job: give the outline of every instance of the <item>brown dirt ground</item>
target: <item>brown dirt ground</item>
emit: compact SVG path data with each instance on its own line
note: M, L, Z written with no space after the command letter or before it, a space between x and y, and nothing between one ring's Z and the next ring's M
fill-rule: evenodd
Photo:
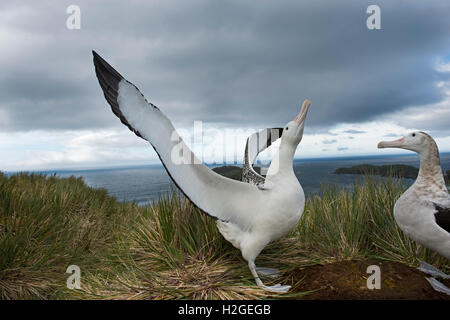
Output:
M418 270L397 262L383 261L373 261L367 260L363 261L351 260L322 265L318 265L296 269L289 273L288 277L294 283L301 279L298 285L294 286L291 292L301 292L317 290L301 298L308 300L317 299L328 300L343 299L341 300L392 299L403 299L450 300L450 296L434 291L431 286L425 278L425 274ZM379 265L381 272L381 289L368 290L366 283L370 274L366 273L367 267L371 265ZM438 280L450 287L450 280Z

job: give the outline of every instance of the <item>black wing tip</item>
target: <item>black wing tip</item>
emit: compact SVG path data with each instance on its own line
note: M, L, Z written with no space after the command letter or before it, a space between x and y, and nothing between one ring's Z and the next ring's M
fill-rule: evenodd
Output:
M108 73L114 76L120 80L124 79L124 77L115 69L104 59L94 50L92 50L93 58L94 65L96 69L103 73Z
M92 50L94 66L96 75L103 93L106 100L110 106L113 112L120 120L126 126L139 137L143 138L140 132L131 126L120 110L119 104L117 100L119 83L125 78L118 72L96 52Z
M104 61L104 59L94 50L92 50L93 60L95 66L97 67L98 65Z
M93 59L94 63L94 65L98 64L101 60L105 60L94 50L92 50Z
M94 61L106 61L94 50L92 50L92 54L94 59Z
M120 120L126 126L133 132L138 136L145 139L138 130L134 129L128 122L118 107L113 105L118 101L111 101L108 96L108 92L106 91L113 89L117 95L118 82L123 79L134 86L135 85L127 80L118 72L105 60L94 50L92 50L94 66L95 66L97 78L107 101L110 105L113 112ZM162 159L157 150L153 147L161 161L169 176L174 183L185 196L194 206L207 215L215 220L219 220L218 218L202 209L195 204L180 187L172 176L162 160ZM105 79L113 80L113 83L107 83ZM108 86L105 93L105 87L101 86L106 84ZM159 109L152 104L150 104L153 108ZM135 86L138 91L140 90Z

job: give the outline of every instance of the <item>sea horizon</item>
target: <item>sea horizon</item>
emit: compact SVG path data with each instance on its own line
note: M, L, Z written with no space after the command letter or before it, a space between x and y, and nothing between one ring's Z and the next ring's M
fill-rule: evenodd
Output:
M103 188L107 190L108 194L116 198L120 201L135 201L141 206L157 200L177 189L161 164L147 164L145 165L120 166L105 168L75 169L63 169L5 172L9 176L22 172L26 172L35 174L54 175L58 177L65 178L72 176L81 177L88 186L95 188ZM352 189L356 184L364 181L364 176L353 174L333 174L337 168L349 167L361 164L383 165L390 164L404 164L419 167L419 157L415 154L396 154L394 155L379 155L313 158L296 158L293 165L294 171L302 186L306 196L311 196L316 194L320 191L322 184L334 185L341 189ZM450 169L450 153L441 153L441 166L444 171ZM214 163L205 165L211 168L226 165L241 166L243 162L220 164ZM415 179L402 178L403 183L407 186L411 185ZM258 161L255 165L259 166Z
M24 172L35 173L44 173L42 174L60 172L95 171L118 170L135 169L139 168L156 167L165 168L160 161L158 163L138 164L129 164L105 166L67 167L60 167L40 169L38 168L34 169L16 170L0 170L2 172L9 175L12 174ZM295 157L293 163L316 161L348 160L367 159L404 158L411 158L416 157L418 161L420 157L416 154L408 153L406 154L387 154L381 155L377 154L359 155L338 156L322 157L311 157L301 158ZM220 163L216 162L211 163L209 162L204 162L205 165L212 168L220 166L242 166L243 162L241 160L236 162L224 162ZM448 152L440 152L440 156L450 156L450 151ZM255 166L261 165L261 161L256 161Z

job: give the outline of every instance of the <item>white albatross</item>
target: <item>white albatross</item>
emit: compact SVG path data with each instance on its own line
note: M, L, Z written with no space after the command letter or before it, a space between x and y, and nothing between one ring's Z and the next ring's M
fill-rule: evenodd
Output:
M258 286L266 290L278 292L287 292L291 286L285 285L265 286L260 279L255 264L255 259L267 244L285 235L294 228L302 215L305 203L304 192L293 170L293 159L295 151L303 136L304 123L310 104L309 100L305 100L298 116L284 127L279 148L269 168L264 184L259 185L233 180L222 176L209 169L197 158L178 135L170 120L155 106L147 101L136 86L126 80L93 50L95 72L106 99L115 114L132 132L151 143L172 180L190 201L202 211L217 220L218 229L225 238L241 251Z
M417 179L414 183L396 202L394 208L394 217L396 222L403 231L411 238L425 247L435 251L444 257L450 260L450 197L446 187L445 182L440 164L440 160L438 148L433 138L424 132L418 131L410 134L400 139L393 141L383 141L378 144L378 148L400 148L410 150L419 154L420 160L420 167ZM445 278L450 277L428 264L422 262L420 269L421 270L432 275ZM436 290L450 294L450 290L433 278L427 279Z

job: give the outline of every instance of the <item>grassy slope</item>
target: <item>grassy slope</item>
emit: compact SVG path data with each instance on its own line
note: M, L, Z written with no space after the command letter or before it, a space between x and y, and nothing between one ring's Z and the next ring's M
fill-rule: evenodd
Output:
M223 239L216 229L214 221L199 212L188 202L173 195L148 206L140 207L133 203L120 203L108 196L105 190L97 190L87 187L81 179L72 178L64 179L35 175L19 174L8 178L0 174L0 298L7 299L21 298L68 299L88 298L123 299L213 298L218 299L265 298L267 293L257 288L239 252ZM401 183L390 178L378 185L374 180L367 178L365 184L356 187L354 191L343 191L324 185L321 194L308 199L303 217L295 229L286 237L268 246L257 260L258 265L277 267L285 271L295 267L346 259L388 259L415 266L420 258L449 272L449 261L417 245L404 236L394 223L392 212L395 201L403 191ZM66 289L66 267L76 263L81 269L81 290Z

